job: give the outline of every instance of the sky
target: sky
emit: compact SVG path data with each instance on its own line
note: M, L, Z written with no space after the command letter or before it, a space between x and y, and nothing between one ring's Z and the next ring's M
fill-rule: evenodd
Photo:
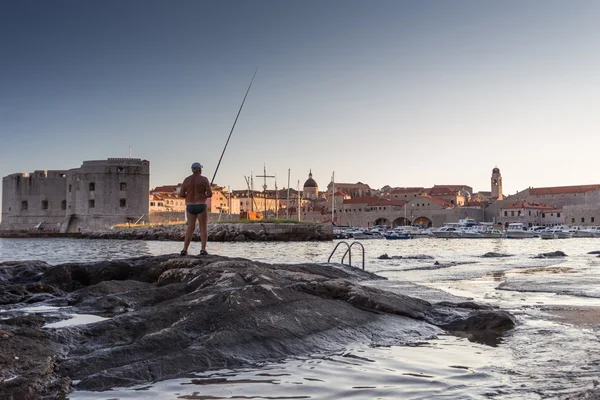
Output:
M263 1L133 1L129 0L79 1L0 0L0 176L21 172L78 168L84 160L131 156L151 161L151 187L182 182L194 160L204 164L204 173L211 179L253 73L259 69L215 178L215 183L233 189L246 189L245 177L254 176L255 189L260 189L265 166L269 189L288 187L288 169L291 188L302 187L310 170L322 190L335 172L335 182L370 184L371 188L463 184L489 191L492 168L501 168L505 195L527 188L598 183L597 153L600 146L600 51L600 1L400 1L309 0Z

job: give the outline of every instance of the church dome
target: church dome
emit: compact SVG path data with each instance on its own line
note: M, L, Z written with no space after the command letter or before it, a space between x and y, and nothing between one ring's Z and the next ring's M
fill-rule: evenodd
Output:
M309 175L309 179L306 180L303 187L306 188L318 188L318 184L317 183L312 177L312 172L310 172Z
M500 173L500 172L499 168L495 167L492 172L495 173Z

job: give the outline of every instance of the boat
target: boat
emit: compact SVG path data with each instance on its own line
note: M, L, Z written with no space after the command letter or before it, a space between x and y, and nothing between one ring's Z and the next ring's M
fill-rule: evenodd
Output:
M412 238L414 237L406 233L402 233L390 231L384 234L385 239L390 240L413 239Z
M510 223L505 232L507 238L519 238L517 239L526 238L533 238L536 234L531 230L525 227L523 223Z
M462 237L463 230L455 226L457 224L448 224L436 230L431 231L432 235L437 238L458 238Z
M494 228L490 228L480 232L481 237L484 238L505 238L507 237L506 233Z
M564 239L573 237L573 233L561 226L557 226L553 227L550 227L546 230L539 232L539 237L542 239Z
M574 235L572 236L577 238L584 237L588 237L586 238L594 237L594 230L589 228L595 228L593 227L584 227L574 226L569 229L569 231Z

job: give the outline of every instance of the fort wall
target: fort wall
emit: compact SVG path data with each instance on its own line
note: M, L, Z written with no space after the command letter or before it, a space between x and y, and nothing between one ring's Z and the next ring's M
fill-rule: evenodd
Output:
M2 203L2 221L0 225L0 229L28 230L33 229L41 229L53 231L58 231L65 216L66 208L66 171L58 170L53 171L37 170L32 173L17 173L9 175L3 178Z

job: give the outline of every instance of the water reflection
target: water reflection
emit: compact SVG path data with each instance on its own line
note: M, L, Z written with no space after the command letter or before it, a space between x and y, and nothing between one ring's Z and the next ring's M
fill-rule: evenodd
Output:
M498 388L507 389L505 378L491 367L492 360L506 349L484 350L482 346L457 338L448 336L415 346L389 347L355 347L343 352L302 359L296 359L274 364L268 364L256 369L224 370L203 373L192 379L176 379L144 386L143 398L134 389L117 389L108 393L74 392L70 398L74 400L101 399L131 399L135 398L154 399L290 399L382 399L481 398L486 394L497 392Z

